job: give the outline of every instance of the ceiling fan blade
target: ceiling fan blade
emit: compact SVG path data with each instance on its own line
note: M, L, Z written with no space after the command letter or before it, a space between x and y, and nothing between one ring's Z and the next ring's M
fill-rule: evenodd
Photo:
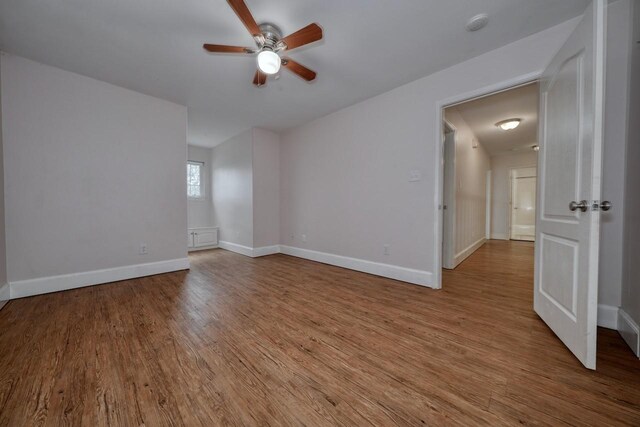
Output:
M248 30L253 37L258 37L262 34L259 28L250 11L246 5L243 0L227 0L230 6L235 12Z
M243 47L223 45L209 44L204 44L203 47L206 50L213 53L238 53L247 54L253 52L251 49Z
M323 35L322 28L315 23L309 25L286 37L281 40L286 46L289 51L296 48L322 39Z
M299 63L288 58L283 58L282 65L290 71L298 75L304 79L308 81L312 81L316 78L317 74L313 71L304 66Z
M259 70L256 70L256 72L252 83L258 87L260 87L266 84L267 80L267 75Z

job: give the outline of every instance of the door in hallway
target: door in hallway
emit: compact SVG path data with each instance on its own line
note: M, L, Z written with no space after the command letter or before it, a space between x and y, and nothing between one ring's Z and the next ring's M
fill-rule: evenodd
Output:
M511 173L511 216L510 239L515 240L535 241L535 228L536 182L536 169L532 167L526 168L513 169Z

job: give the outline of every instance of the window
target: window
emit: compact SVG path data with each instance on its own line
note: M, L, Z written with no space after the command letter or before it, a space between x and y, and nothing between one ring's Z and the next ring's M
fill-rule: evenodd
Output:
M187 165L187 193L189 198L194 198L199 199L204 198L203 173L203 169L204 163L199 162L189 161Z

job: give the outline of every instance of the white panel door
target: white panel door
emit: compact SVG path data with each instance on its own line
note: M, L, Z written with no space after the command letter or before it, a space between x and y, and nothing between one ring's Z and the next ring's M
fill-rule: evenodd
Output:
M597 305L599 231L599 210L592 210L592 204L600 199L601 159L604 69L604 35L605 0L594 0L587 8L580 23L545 71L540 83L540 131L538 220L536 230L536 243L534 309L563 342L587 368L595 369L596 361Z
M534 241L535 237L536 201L536 172L535 168L523 168L512 170L511 183L512 194L511 195L511 216L510 239L517 240Z

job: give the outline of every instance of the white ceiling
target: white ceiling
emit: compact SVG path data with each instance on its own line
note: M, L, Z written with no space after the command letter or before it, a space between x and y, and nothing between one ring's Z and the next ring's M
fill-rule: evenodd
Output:
M268 21L278 24L286 35L312 22L318 22L324 29L325 39L311 47L292 52L291 57L318 72L317 82L310 84L285 71L279 81L270 80L266 87L258 89L251 84L256 63L252 57L206 54L201 44L210 43L252 46L252 40L245 28L224 0L0 0L0 49L44 63L185 105L189 115L188 141L198 145L213 146L250 127L259 126L278 131L303 123L565 21L582 13L588 0L246 0L258 23ZM476 33L465 32L464 25L469 18L481 12L490 14L489 26Z
M487 151L491 155L528 149L537 144L538 110L538 83L527 85L453 106L459 112L478 140ZM513 130L505 131L496 126L496 123L511 118L518 118L522 120L519 126Z

